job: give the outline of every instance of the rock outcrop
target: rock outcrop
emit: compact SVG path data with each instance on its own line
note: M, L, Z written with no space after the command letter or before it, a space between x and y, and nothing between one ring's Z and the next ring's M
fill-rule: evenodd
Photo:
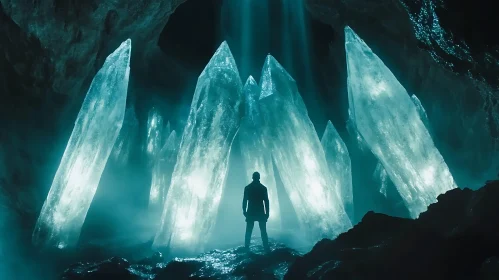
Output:
M497 278L497 256L499 256L499 222L495 217L499 210L499 206L496 202L499 195L499 181L493 181L477 191L466 189L454 189L438 197L438 202L432 205L415 220L397 218L369 212L357 226L333 240L325 239L315 245L312 251L299 258L289 269L285 279L455 279L486 279Z
M95 0L82 2L53 0L47 1L33 1L1 0L3 12L25 33L38 41L42 49L47 50L47 58L54 70L52 80L52 87L57 92L70 95L77 94L85 91L89 81L100 67L109 53L118 47L120 43L128 38L132 38L134 55L137 56L134 61L139 61L148 51L157 47L157 40L169 17L184 0L178 0L158 1L154 0L138 1L99 1Z
M177 279L282 279L288 267L296 258L299 254L295 251L278 244L272 244L270 252L266 253L260 245L251 247L251 252L247 252L243 247L227 250L215 250L201 255L195 258L176 259L166 262L160 253L156 253L152 257L136 262L131 262L122 258L112 258L98 263L77 263L66 270L62 275L62 280L91 279L128 279L139 280L154 279L158 280Z

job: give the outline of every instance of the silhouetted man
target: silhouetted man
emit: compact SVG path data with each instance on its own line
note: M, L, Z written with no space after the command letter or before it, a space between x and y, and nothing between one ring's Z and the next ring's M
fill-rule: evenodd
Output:
M255 221L259 222L260 231L264 247L267 251L269 249L267 232L266 231L266 223L269 217L269 202L267 188L260 183L260 175L258 172L254 172L252 176L253 182L244 188L243 209L243 213L246 218L246 223L245 246L248 250Z

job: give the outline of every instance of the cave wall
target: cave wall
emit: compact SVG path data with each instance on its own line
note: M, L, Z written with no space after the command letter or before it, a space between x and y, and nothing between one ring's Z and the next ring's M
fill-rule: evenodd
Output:
M70 95L85 91L95 72L99 69L107 55L128 38L132 38L134 59L138 64L157 44L158 36L176 7L186 0L157 1L153 0L139 1L112 1L108 0L72 1L61 0L43 1L33 1L1 0L1 4L6 15L12 19L23 31L39 40L42 47L47 51L50 62L54 68L52 87L57 92Z
M341 79L329 79L340 85L330 85L336 90L340 90L342 95L347 96L346 79L346 68L343 30L345 25L352 27L384 62L410 94L415 94L420 99L428 114L434 134L434 140L460 187L478 187L488 179L495 178L498 170L498 136L496 132L499 124L496 119L498 110L497 99L499 92L490 76L497 77L496 67L481 63L463 63L456 57L445 56L435 57L443 52L434 44L424 44L416 36L413 22L408 11L401 1L395 0L372 1L364 0L306 0L307 8L314 17L332 26L335 31L335 39L330 45L330 59L324 62L333 65L335 70L326 65L324 75L342 75ZM421 9L422 4L432 0L416 2L414 9ZM477 53L473 57L485 57L485 53ZM460 66L453 68L448 65Z
M3 250L0 259L8 258L11 269L22 264L26 254L20 252L29 248L31 232L39 211L49 190L55 173L73 127L73 124L91 80L106 58L120 43L128 38L132 38L132 68L139 69L148 63L157 51L158 36L176 7L186 0L148 1L105 0L101 1L67 1L63 0L35 1L0 0L0 146L0 230L0 246ZM4 240L8 240L10 246L3 246Z

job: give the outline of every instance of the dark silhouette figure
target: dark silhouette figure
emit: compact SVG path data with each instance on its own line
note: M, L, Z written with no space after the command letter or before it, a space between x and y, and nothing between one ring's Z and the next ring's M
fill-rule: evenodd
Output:
M267 251L269 249L267 232L266 229L266 223L269 217L269 202L267 189L264 185L260 183L260 175L258 172L254 172L252 176L253 181L245 187L242 208L243 206L243 213L246 218L245 248L249 249L251 237L254 226L254 222L258 220L261 234L263 245Z

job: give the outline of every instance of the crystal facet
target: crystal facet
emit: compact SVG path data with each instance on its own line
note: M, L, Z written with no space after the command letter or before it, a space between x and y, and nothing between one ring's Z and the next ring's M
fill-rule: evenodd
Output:
M162 223L154 241L156 247L169 245L171 250L187 250L192 252L201 251L214 226L227 175L228 161L232 143L240 124L240 109L242 101L242 83L234 59L226 42L223 42L201 74L198 80L186 126L184 130L170 188L168 192L162 215Z
M238 132L242 159L246 172L246 179L248 183L252 181L252 173L258 171L261 177L260 182L268 188L270 215L268 222L268 228L274 228L278 229L281 227L280 220L280 210L273 168L273 164L270 147L262 133L263 129L263 124L258 102L260 94L260 87L251 75L244 85L243 93L245 97L245 114L241 122L241 126Z
M356 127L373 153L380 161L406 204L411 216L415 218L422 212L426 210L428 205L436 201L438 195L456 187L452 176L444 160L434 144L432 139L408 93L391 72L356 33L351 28L345 27L345 46L347 59L349 104Z
M176 132L173 130L168 137L155 162L153 168L149 202L149 210L155 211L162 208L165 200L168 189L170 185L173 171L175 165L178 147L178 141Z
M138 134L138 128L139 124L133 107L131 107L126 110L125 114L125 118L121 129L115 144L112 151L112 157L114 161L120 166L125 166L128 162L132 148L135 145Z
M163 119L160 113L157 109L153 107L148 113L147 128L146 149L146 153L149 159L150 163L154 162L161 148L163 139Z
M34 244L44 244L61 248L75 245L79 238L81 228L99 183L100 179L123 123L126 107L126 101L130 67L131 40L129 39L124 42L111 54L107 58L102 68L98 71L91 84L76 120L74 128L49 192L38 219L32 236Z
M352 184L351 161L349 153L345 144L333 125L330 120L328 122L325 131L321 140L321 143L324 149L328 166L332 177L335 189L339 192L338 194L350 219L353 219L354 215L353 195Z
M308 115L307 111L294 80L286 71L273 57L268 55L262 70L261 81L262 92L260 98L262 113L265 123L265 137L270 143L275 164L302 227L311 241L316 241L324 237L334 237L350 228L351 223L345 211L338 192L329 173L324 151L314 127Z

